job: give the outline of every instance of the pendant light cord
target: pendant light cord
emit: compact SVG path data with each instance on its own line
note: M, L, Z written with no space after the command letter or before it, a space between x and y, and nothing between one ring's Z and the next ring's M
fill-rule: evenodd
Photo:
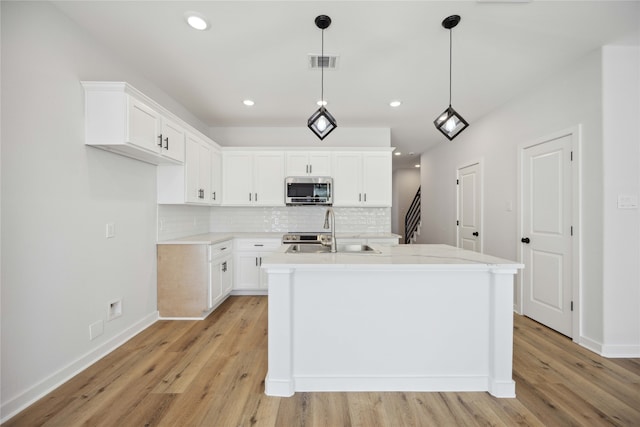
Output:
M321 44L321 58L320 62L321 68L321 107L324 107L324 98L323 91L324 75L323 77L324 69L324 60L325 62L324 53L324 29L322 29Z
M450 33L450 59L449 63L450 67L449 74L450 79L449 90L449 107L451 107L452 89L452 38L452 29L449 29Z

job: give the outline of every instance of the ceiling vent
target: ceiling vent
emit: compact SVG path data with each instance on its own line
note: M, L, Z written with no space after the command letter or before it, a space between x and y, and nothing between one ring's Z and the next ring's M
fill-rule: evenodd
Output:
M325 55L325 56L313 54L309 54L308 57L309 69L319 69L323 68L326 70L332 70L337 68L339 55Z

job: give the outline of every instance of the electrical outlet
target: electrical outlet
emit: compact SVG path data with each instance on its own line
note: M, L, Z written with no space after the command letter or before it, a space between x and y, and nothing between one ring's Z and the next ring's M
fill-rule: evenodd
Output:
M93 340L104 333L104 323L101 319L89 326L89 335L90 340Z
M118 299L113 301L108 304L107 311L107 321L110 321L122 315L122 299Z
M106 238L114 238L115 236L115 224L111 222L106 224Z

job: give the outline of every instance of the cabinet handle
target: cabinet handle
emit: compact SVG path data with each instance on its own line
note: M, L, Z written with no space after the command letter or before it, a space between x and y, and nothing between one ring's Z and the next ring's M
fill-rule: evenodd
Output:
M162 149L162 135L161 133L158 137L158 141L159 140L157 145L161 147Z
M226 247L222 247L221 249L220 247L220 251L223 251L227 249Z
M226 272L227 270L227 263L226 261L222 263L222 272Z
M258 257L256 257L255 260L255 265L258 266Z
M262 247L265 245L263 244L254 244L254 247Z
M198 194L198 198L203 199L204 199L204 189L199 189Z
M249 193L249 201L252 201L252 193Z
M312 173L312 165L309 165L309 173Z
M306 167L306 173L309 173L309 165L305 165Z
M367 196L365 192L364 194L364 202L368 201L367 200Z
M362 200L362 195L363 194L359 193L359 202L363 201Z
M212 192L212 200L216 200L216 192Z
M260 267L262 263L262 259L260 256L259 258L259 265Z
M164 148L168 150L169 150L169 138L167 137L165 137L164 140L166 144Z

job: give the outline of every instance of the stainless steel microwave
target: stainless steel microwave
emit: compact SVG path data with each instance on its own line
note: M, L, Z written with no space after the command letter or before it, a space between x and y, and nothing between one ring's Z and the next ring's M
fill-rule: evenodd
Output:
M285 205L332 205L333 197L333 179L330 177L287 177L285 180Z

